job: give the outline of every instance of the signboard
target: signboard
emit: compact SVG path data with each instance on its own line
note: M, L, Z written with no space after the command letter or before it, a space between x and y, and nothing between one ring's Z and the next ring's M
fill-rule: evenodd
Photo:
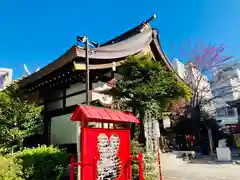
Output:
M146 110L144 125L145 135L146 139L146 143L147 151L158 151L159 146L158 143L158 139L160 136L159 122L154 118L152 118L151 113L147 111Z
M172 127L171 126L171 120L169 116L164 116L163 119L163 125L164 129Z
M130 156L130 145L129 141L130 137L130 133L129 130L114 130L110 129L106 131L106 129L88 128L84 128L84 134L83 151L84 161L88 163L94 163L94 156L96 159L96 163L95 167L88 165L83 166L83 179L89 180L93 179L93 174L95 174L96 172L97 180L102 180L106 179L112 180L116 179L121 180L125 180L130 173L131 169L128 165ZM94 173L95 169L97 171ZM91 139L88 138L91 137Z

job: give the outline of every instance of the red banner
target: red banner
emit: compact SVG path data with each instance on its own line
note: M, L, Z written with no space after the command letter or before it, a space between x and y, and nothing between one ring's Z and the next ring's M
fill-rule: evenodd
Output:
M129 163L130 153L130 135L129 130L119 130L106 129L88 128L84 128L84 136L83 149L84 162L89 163L95 163L95 167L88 165L82 166L83 170L83 180L93 180L95 174L97 179L98 180L125 180L129 177L131 169L130 166L132 165Z

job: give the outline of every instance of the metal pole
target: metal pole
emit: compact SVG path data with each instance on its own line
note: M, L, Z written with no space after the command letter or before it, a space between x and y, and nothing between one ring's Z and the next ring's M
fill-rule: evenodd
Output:
M76 129L77 127L77 133L76 131L77 135L77 163L79 163L81 160L80 154L81 150L80 149L82 148L80 144L80 139L81 141L80 137L81 133L81 128L80 121L78 121L77 124ZM77 176L78 180L82 179L81 178L81 175L80 170L81 172L81 167L78 165L77 166Z
M158 164L159 168L160 180L163 180L162 173L161 160L161 154L159 150L158 153Z
M90 82L88 81L90 81L89 76L89 53L88 46L89 42L88 41L88 37L86 37L85 46L85 56L86 60L85 58L86 68L86 104L88 105L90 104L89 93L89 89L90 85L89 87Z
M89 52L88 47L89 41L88 43L88 38L86 35L85 46L85 61L86 69L85 73L86 77L86 104L88 105L90 104L89 91L89 82L90 84L89 75ZM80 178L81 176L83 180L83 168L85 161L84 163L84 158L83 147L82 146L80 151L80 148L79 149L78 156L78 163L81 160L82 167L78 166L78 180L82 179ZM84 136L83 131L85 126L84 122L82 122L81 129L81 143L83 146ZM78 130L79 130L78 137L79 137L78 142L79 143L78 146L79 147L80 147L80 125L79 123ZM80 153L81 151L81 158L80 157ZM81 169L81 174L80 171L80 167Z

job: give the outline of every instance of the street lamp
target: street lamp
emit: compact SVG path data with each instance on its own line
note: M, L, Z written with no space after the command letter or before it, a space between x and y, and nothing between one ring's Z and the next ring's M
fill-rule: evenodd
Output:
M90 103L89 93L90 89L90 84L89 67L89 50L88 46L90 45L96 47L96 48L99 47L99 44L94 42L89 43L88 38L87 36L77 36L77 45L80 42L84 43L85 49L85 63L86 69L85 73L86 77L86 105L89 105ZM81 122L77 123L77 144L78 162L80 162L80 135L80 123ZM80 180L80 166L78 166L78 180ZM82 158L81 160L83 163L83 157L81 157ZM81 137L81 141L83 141L82 136Z
M89 67L89 47L87 46L91 45L89 46L94 46L95 48L99 47L99 44L93 41L89 42L88 37L86 36L77 36L77 45L80 42L84 43L85 49L84 47L85 51L85 63L86 69L85 73L86 77L86 104L89 105L90 103L89 93L90 89L90 84Z
M86 85L86 104L88 105L90 104L89 95L89 80L90 82L89 77L89 53L88 44L89 46L88 37L86 36L77 36L77 42L81 42L84 43L85 47L85 61L86 69L85 73L86 77L86 83L85 81Z

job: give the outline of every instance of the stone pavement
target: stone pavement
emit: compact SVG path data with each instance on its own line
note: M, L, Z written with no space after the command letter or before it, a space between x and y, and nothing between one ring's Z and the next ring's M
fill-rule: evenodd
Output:
M240 178L240 165L226 164L183 164L175 169L173 169L163 168L163 176L164 174L163 180L239 180Z
M167 156L168 157L162 157L162 162L163 180L240 180L240 165L235 164L231 163L205 162L197 163L192 163L180 162L182 161L177 159L177 160Z

